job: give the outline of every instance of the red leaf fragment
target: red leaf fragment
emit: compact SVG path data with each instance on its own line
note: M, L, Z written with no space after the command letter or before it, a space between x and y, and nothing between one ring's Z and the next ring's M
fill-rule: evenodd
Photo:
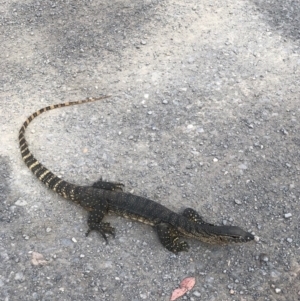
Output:
M186 294L186 292L190 290L194 287L195 283L195 278L193 277L188 277L181 281L180 285L180 288L175 289L172 293L170 300L171 301L173 301L177 299L185 294Z
M195 283L195 278L193 277L189 277L187 278L186 278L183 280L182 281L180 284L180 288L187 288L185 289L190 290L194 287Z
M171 301L173 301L184 295L187 291L186 289L178 288L176 289L172 292L172 294L170 300Z

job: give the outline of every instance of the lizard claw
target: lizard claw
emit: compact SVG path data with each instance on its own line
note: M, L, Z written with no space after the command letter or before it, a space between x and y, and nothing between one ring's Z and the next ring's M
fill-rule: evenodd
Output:
M86 232L86 236L88 236L90 232L94 230L100 233L105 240L106 244L108 244L107 234L111 234L115 239L115 229L112 227L111 227L109 223L92 223L94 224L90 224L89 227L88 231Z

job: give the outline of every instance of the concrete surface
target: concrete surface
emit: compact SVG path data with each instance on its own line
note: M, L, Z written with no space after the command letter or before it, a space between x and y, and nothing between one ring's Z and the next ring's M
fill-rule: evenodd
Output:
M299 235L300 161L299 49L300 5L298 1L185 0L165 1L91 1L36 1L23 0L0 2L0 70L1 141L0 150L0 300L166 300L184 277L196 276L196 286L182 300L236 301L269 300L300 300L300 239ZM210 223L238 225L260 237L259 242L221 247L206 245L190 239L191 251L175 256L162 248L153 230L149 226L112 216L106 218L117 228L117 236L106 245L96 232L85 238L87 213L81 208L63 199L46 189L30 172L21 160L17 138L19 128L28 115L43 106L111 93L111 98L105 101L53 111L41 116L30 125L26 134L31 150L40 161L57 174L74 183L91 184L100 177L123 182L127 191L150 197L179 212L185 207L193 207Z

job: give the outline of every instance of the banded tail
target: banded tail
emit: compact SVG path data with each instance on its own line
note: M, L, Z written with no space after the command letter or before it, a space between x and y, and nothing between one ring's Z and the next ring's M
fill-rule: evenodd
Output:
M84 100L69 102L62 103L45 107L35 112L30 116L27 119L23 124L19 131L19 144L21 152L22 157L24 161L28 168L32 171L34 175L48 187L62 196L66 198L70 199L74 201L74 190L75 186L61 179L50 171L37 160L30 151L28 147L28 144L25 138L25 131L31 121L44 112L59 108L76 105L92 102L110 97L111 96L104 96L97 98L88 98Z

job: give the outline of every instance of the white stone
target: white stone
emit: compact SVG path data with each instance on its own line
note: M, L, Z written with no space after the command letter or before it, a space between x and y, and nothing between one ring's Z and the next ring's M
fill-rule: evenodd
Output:
M27 204L28 203L24 200L20 199L16 201L15 204L15 205L20 206L26 206Z

